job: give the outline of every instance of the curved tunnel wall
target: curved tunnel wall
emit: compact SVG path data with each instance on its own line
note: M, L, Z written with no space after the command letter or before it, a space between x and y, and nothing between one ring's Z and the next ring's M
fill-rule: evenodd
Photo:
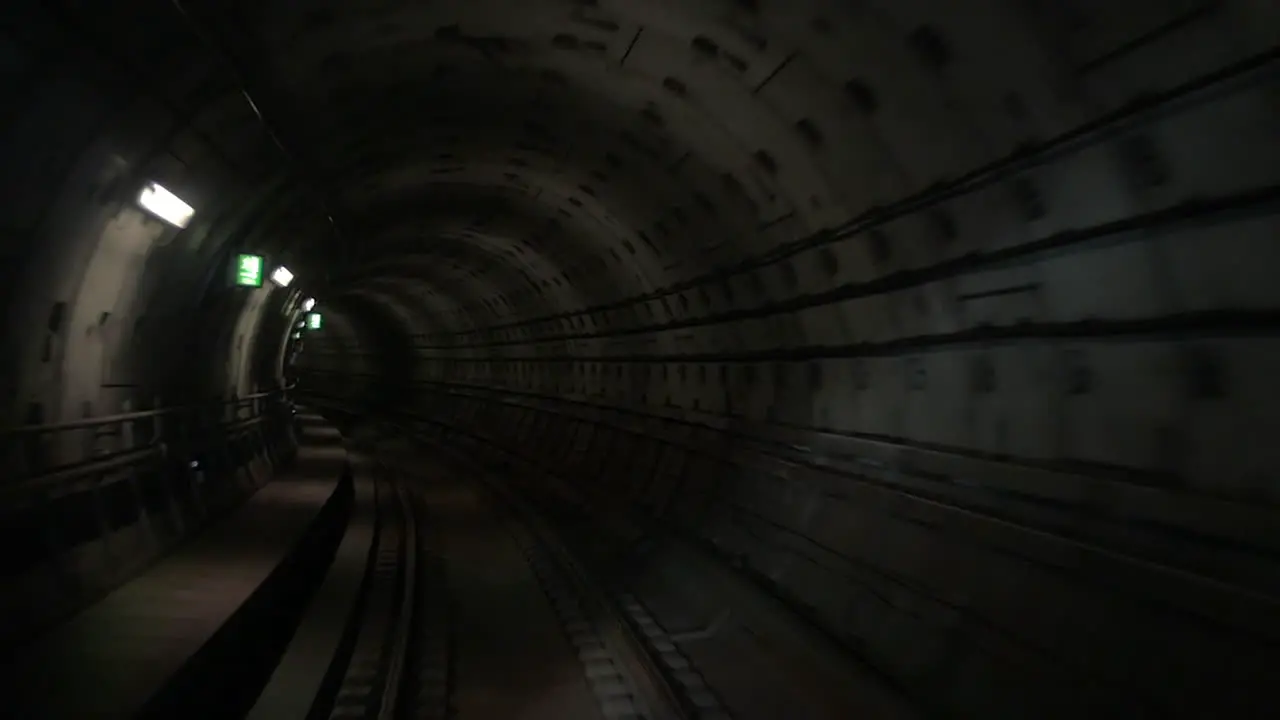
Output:
M49 12L16 4L5 8L6 114L4 127L6 320L3 326L5 411L12 422L39 423L244 394L269 386L273 374L251 378L250 359L263 317L280 315L290 294L270 289L234 292L225 287L230 253L238 251L263 252L279 257L279 246L263 223L282 195L276 169L259 153L262 131L236 91L201 77L185 78L191 87L166 86L152 64L164 56L123 57L93 34L92 21L67 9ZM135 202L141 187L151 180L162 182L198 209L192 224L182 232L143 212ZM212 140L210 123L233 142ZM225 95L236 101L228 110Z
M1166 555L1193 567L1246 503L1267 518L1276 500L1274 444L1256 440L1275 427L1276 294L1277 9L1268 2L772 2L468 2L333 4L195 2L119 6L12 2L5 9L4 207L6 395L12 420L34 422L113 411L123 404L243 392L275 382L277 353L302 293L319 297L327 326L305 337L298 370L309 388L473 424L510 443L499 399L556 408L615 407L655 419L793 438L839 436L1072 473L1063 493L1088 497L1099 478L1140 495L1124 510L1102 498L1067 511L1067 523L1091 527L1092 541L1115 551L1169 550L1168 530L1128 521L1170 507L1172 529L1197 539ZM1012 633L1009 617L1069 586L1090 617L1134 643L1177 624L1123 625L1128 609L1092 569L1076 567L1065 586L1045 582L1038 567L991 565L993 554L948 555L958 535L924 532L856 503L821 520L797 510L773 519L777 531L899 575L918 565L966 567L944 590L894 597L900 631L864 641L873 659L905 645L921 649L900 675L937 663L955 626L968 641ZM297 291L231 291L222 277L232 252L258 251L298 272ZM767 492L737 464L704 469L728 477L716 523L734 523L728 508L769 508L800 486L786 479ZM162 181L197 208L195 223L180 233L140 214L132 198L145 179ZM1274 534L1250 531L1224 554L1233 580L1254 589L1272 565ZM1224 656L1254 657L1257 648L1228 630L1185 641L1203 652L1191 672L1208 672ZM773 536L735 549L797 594ZM1013 663L1063 664L1068 631L1051 628ZM872 540L825 536L822 523L876 522ZM1161 707L1178 702L1152 670L1140 695ZM1024 508L1009 538L1055 524ZM806 590L858 603L856 592L830 579ZM1010 578L993 597L975 597L986 573ZM987 489L960 491L962 510L992 501ZM1006 684L993 664L978 685L995 694ZM908 623L915 602L950 608ZM710 444L732 459L740 441L727 434ZM972 711L980 701L955 695L938 704ZM1133 668L1123 663L1098 672L1119 683ZM957 607L981 621L947 625ZM1099 643L1069 661L1087 666Z
M523 120L524 134L540 138L566 167L553 183L535 186L544 205L569 225L595 223L606 244L595 254L553 256L544 238L502 228L518 271L536 277L524 255L581 279L487 280L503 270L483 249L455 250L457 239L431 238L431 267L399 267L404 275L455 271L465 289L452 294L463 329L437 304L422 303L426 330L416 336L420 377L639 405L670 406L899 438L1020 458L1176 474L1206 490L1266 493L1267 453L1247 441L1242 427L1267 422L1258 406L1232 407L1233 388L1264 388L1269 342L1245 337L1275 304L1269 281L1274 139L1267 120L1274 111L1269 68L1249 63L1261 46L1243 41L1246 5L1185 19L1170 6L1151 4L1145 17L1076 16L1078 48L1027 41L1037 19L986 15L895 17L865 9L839 24L819 14L803 32L805 51L783 51L761 36L751 63L726 49L754 30L786 36L800 30L767 13L769 3L680 27L650 27L621 9L595 17L570 12L570 21L620 25L611 35L635 38L620 82L655 85L638 114L589 165L576 166L589 136L539 116ZM611 158L663 179L619 212L591 197L616 188L563 190L575 173ZM646 155L638 137L712 159L707 126L714 122L740 149L777 144L730 158L739 166L714 180ZM412 181L446 195L492 170L483 155L471 165L444 151L430 170L392 168L371 181L402 191ZM604 59L578 60L586 33L553 36L549 64L581 74L586 86ZM875 63L833 54L885 26L900 28L865 45L885 53ZM822 87L835 61L887 73ZM460 26L440 25L434 37L441 46L474 38ZM472 217L471 232L524 219ZM728 116L718 92L752 110ZM379 71L374 54L357 71L370 81ZM672 205L635 209L670 190ZM704 33L675 44L698 27L716 28L720 44ZM726 80L738 71L762 75L757 82ZM307 355L322 370L323 339ZM629 36L624 18L643 31ZM323 61L343 68L341 54ZM427 222L449 222L432 210Z
M1140 568L1148 560L1259 590L1274 567L1272 450L1255 442L1257 429L1274 427L1274 320L1275 212L1274 56L1226 28L1250 10L1147 4L1137 13L1073 4L1062 17L921 13L864 44L848 38L842 48L875 48L877 59L833 58L820 16L775 54L734 49L745 26L769 35L754 46L775 49L786 24L763 3L756 21L740 5L717 17L651 26L625 8L604 15L621 26L603 54L650 88L632 107L639 117L601 138L559 118L546 100L503 118L513 148L496 169L493 149L456 148L445 118L429 185L459 215L456 183L527 184L548 208L530 219L466 207L470 225L433 211L420 250L436 267L382 271L430 279L420 331L415 336L417 391L403 405L532 458L608 506L627 496L635 508L740 563L898 681L926 706L963 715L1094 714L1113 708L1193 715L1262 693L1271 635L1262 616L1233 603L1243 626L1197 625L1215 601L1193 600L1200 582L1164 581ZM309 387L338 395L379 357L336 330L310 339L301 361ZM599 81L585 65L608 63L585 48L584 15L570 13L549 43L573 59L546 61L583 85ZM501 45L492 24L472 17L435 39ZM839 459L849 453L879 460L886 446L904 477L887 476ZM507 235L516 276L503 280L486 250ZM576 223L598 223L599 251L579 254L571 236ZM551 154L552 173L530 182L537 152ZM884 14L831 25L884 29ZM398 170L376 181L397 188L414 180ZM382 292L417 295L389 278ZM427 106L473 107L473 96ZM480 250L457 249L459 231ZM458 113L488 131L490 120ZM477 69L476 88L494 76Z

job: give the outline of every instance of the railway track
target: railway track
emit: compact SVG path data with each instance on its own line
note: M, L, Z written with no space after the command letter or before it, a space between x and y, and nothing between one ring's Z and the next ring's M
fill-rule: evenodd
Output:
M345 644L345 667L331 668L330 703L319 702L309 717L394 719L497 718L528 709L531 717L673 720L729 717L696 673L636 599L600 584L538 511L499 483L468 477L458 469L427 460L416 451L400 448L378 464L376 540Z
M504 520L509 534L515 540L553 606L563 631L575 648L602 715L609 720L627 720L631 718L673 719L689 717L662 669L652 662L654 647L646 647L645 638L637 635L601 587L593 583L580 565L558 541L553 540L548 528L508 495L503 498L509 503Z
M399 700L404 680L403 671L409 646L407 629L414 620L414 602L419 572L417 566L417 522L403 482L384 466L375 481L377 510L376 538L362 596L358 604L358 624L355 629L354 644L328 717L333 719L346 718L377 718L387 720L398 717Z

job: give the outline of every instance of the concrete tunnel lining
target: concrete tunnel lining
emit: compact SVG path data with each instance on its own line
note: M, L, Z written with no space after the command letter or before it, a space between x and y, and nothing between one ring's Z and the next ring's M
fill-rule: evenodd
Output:
M0 379L9 424L36 424L273 388L301 296L319 297L327 324L305 338L296 371L304 386L384 411L416 412L518 445L505 413L515 403L551 427L593 426L591 437L648 447L647 426L701 437L724 453L703 471L732 479L688 532L723 544L800 603L816 604L823 628L855 637L865 655L948 712L1039 707L1031 696L998 689L1020 663L1044 698L1089 697L1125 683L1147 708L1197 707L1194 688L1159 687L1177 673L1256 689L1265 678L1250 666L1277 637L1187 626L1162 610L1144 618L1091 567L1073 566L1066 581L1042 564L1008 560L955 529L927 532L860 495L862 506L803 471L751 468L745 434L816 449L826 437L954 456L958 467L1069 479L1053 501L1131 485L1143 499L1111 505L1113 489L1092 504L1037 511L973 483L944 491L964 509L1006 512L1021 531L1077 533L1114 552L1166 552L1163 560L1275 599L1273 535L1215 546L1239 507L1274 518L1280 449L1259 440L1280 424L1276 321L1279 9L1262 0L1103 2L744 0L705 2L598 0L258 3L199 0L102 4L14 1L0 14L7 108L0 113L6 194L0 200L0 298L5 302ZM796 542L902 579L892 611L866 610L866 594L821 571L796 569L815 557ZM1090 667L1105 648L1072 638L1091 623L1139 646L1164 633L1202 658L1175 667L1136 650ZM296 271L296 286L239 293L224 287L224 267L235 252L257 252ZM141 213L133 198L142 181L159 180L197 208L194 223L181 232ZM951 652L973 677L930 686ZM1162 525L1134 519L1165 507L1192 508ZM812 450L825 468L836 451Z

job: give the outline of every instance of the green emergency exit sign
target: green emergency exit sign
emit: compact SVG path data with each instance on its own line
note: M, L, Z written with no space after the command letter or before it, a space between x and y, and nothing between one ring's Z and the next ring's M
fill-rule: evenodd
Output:
M245 287L262 287L264 278L264 260L262 256L249 254L240 254L236 256L235 275L235 285Z
M322 318L320 313L312 312L307 315L307 325L309 329L314 330L320 329L322 325Z

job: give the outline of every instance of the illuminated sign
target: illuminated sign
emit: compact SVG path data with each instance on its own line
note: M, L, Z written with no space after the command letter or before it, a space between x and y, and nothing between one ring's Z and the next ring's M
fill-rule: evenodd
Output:
M263 283L263 276L264 260L262 256L247 254L240 254L236 256L235 275L235 285L245 287L261 287Z
M307 327L312 330L319 330L322 326L322 317L320 313L311 312L307 316Z

